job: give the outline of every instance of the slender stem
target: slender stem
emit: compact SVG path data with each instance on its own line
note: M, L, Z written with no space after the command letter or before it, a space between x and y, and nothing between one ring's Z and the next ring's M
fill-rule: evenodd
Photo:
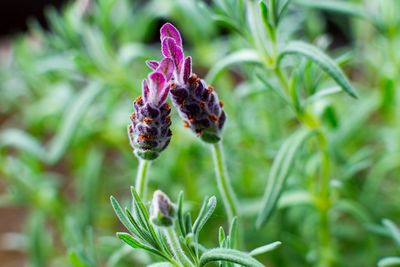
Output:
M221 195L229 221L232 222L233 218L238 215L237 200L232 187L227 171L224 160L222 142L218 142L212 146L213 158L215 169L218 187Z
M319 227L320 257L321 257L320 261L319 266L324 267L328 267L333 265L334 259L332 241L330 230L329 214L329 210L331 206L330 189L329 191L330 181L330 159L327 139L325 134L323 131L319 131L318 137L318 141L321 151L322 162L321 167L321 175L320 184L317 193L319 196L319 201L320 223Z
M184 252L181 246L178 238L175 232L174 227L164 227L163 230L164 235L165 235L170 248L176 260L180 262L184 267L194 267L194 265L189 259Z
M140 198L144 199L146 194L148 181L147 180L147 174L151 161L146 160L139 158L139 165L136 178L135 184L135 188Z
M321 178L316 191L317 197L317 201L316 205L319 211L319 232L318 230L320 249L320 260L318 266L323 267L328 267L333 266L334 260L332 240L330 230L329 215L329 211L331 204L329 185L330 181L330 159L328 145L328 141L325 133L321 129L320 121L312 114L305 112L303 112L296 110L297 116L300 122L310 128L318 130L318 142L321 152L322 161L321 172ZM290 86L286 76L279 67L276 67L275 72L281 85L286 91L288 94L290 91Z

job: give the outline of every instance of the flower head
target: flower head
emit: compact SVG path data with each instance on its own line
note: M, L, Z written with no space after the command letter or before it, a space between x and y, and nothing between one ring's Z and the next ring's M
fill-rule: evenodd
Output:
M192 60L190 56L185 58L184 55L182 45L182 39L180 34L178 30L170 23L166 23L160 28L161 49L164 59L169 58L172 60L174 68L173 73L173 78L176 83L183 84L187 82L192 73L191 62ZM146 62L149 67L153 69L157 69L159 67L160 63L156 61L152 60Z
M170 23L166 23L160 28L161 48L164 59L171 59L174 67L173 76L173 80L170 91L172 102L179 112L180 116L184 121L185 126L189 128L206 142L215 143L221 139L221 134L226 118L225 112L223 110L223 104L219 100L217 94L212 86L207 85L205 81L199 78L196 74L192 73L192 60L190 56L185 58L183 52L181 35L177 29ZM156 70L162 64L155 61L148 61L148 66Z
M142 85L142 96L139 96L134 102L134 111L131 116L131 123L128 127L128 134L131 145L137 156L147 160L151 160L157 158L162 151L167 147L170 141L172 134L170 130L171 121L170 116L170 107L166 101L170 88L168 81L172 74L173 67L171 59L166 58L162 60L156 70L149 75L147 80L143 80Z

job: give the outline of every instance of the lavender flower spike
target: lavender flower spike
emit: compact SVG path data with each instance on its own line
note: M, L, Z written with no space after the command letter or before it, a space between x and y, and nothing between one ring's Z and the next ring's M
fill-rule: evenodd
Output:
M226 118L225 112L223 110L223 105L212 86L207 85L205 81L199 78L196 74L192 73L192 60L190 56L185 58L183 52L181 35L177 29L170 23L165 23L160 30L162 48L162 52L165 58L171 58L174 65L173 80L170 91L172 102L179 112L180 116L184 121L185 126L189 128L199 136L204 141L210 143L218 143L221 139L221 134Z
M130 117L131 123L128 127L128 134L132 148L138 157L148 160L152 160L158 157L160 153L168 146L172 134L170 128L171 123L170 114L171 109L166 101L170 87L167 80L171 77L173 68L171 59L164 59L159 65L157 69L149 75L148 80L143 80L142 87L142 96L139 96L134 102L134 111Z

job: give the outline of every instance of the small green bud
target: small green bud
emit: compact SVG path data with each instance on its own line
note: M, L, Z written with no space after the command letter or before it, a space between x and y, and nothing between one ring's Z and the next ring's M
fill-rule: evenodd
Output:
M171 201L166 194L159 190L158 190L154 192L152 201L151 206L150 218L153 224L154 224L161 227L168 227L173 225L175 218L175 209L174 205Z

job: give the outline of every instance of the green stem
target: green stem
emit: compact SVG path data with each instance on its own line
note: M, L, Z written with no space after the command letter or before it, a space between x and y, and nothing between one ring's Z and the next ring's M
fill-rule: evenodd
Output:
M329 267L333 265L334 259L330 229L329 216L329 211L331 204L329 185L330 181L330 160L327 137L324 132L320 129L321 125L318 119L310 113L297 110L297 116L300 122L310 128L318 130L318 142L321 152L322 159L321 174L321 178L316 192L317 196L316 197L317 201L316 205L319 211L319 219L320 217L319 230L320 257L319 266L322 267ZM275 73L282 87L285 89L287 93L290 93L290 86L287 78L279 66L275 68Z
M218 142L212 146L213 158L215 169L218 187L225 207L226 212L228 217L229 223L232 222L233 218L238 215L237 201L228 175L224 160L222 142Z
M175 232L174 227L163 227L163 232L166 237L166 239L173 254L176 260L180 262L184 267L194 267L194 265L188 258L184 252L181 246L178 238Z
M330 227L329 216L329 211L331 206L330 191L329 189L330 185L330 159L328 146L328 142L325 134L320 130L318 136L318 141L321 151L322 160L321 169L321 175L320 184L317 192L319 200L320 223L319 227L320 257L320 261L319 266L324 267L328 267L333 265L334 261L334 257L332 249L332 243Z
M146 160L139 158L139 165L136 178L135 184L135 188L140 198L144 199L146 195L147 189L147 185L148 183L147 178L147 174L151 161Z

